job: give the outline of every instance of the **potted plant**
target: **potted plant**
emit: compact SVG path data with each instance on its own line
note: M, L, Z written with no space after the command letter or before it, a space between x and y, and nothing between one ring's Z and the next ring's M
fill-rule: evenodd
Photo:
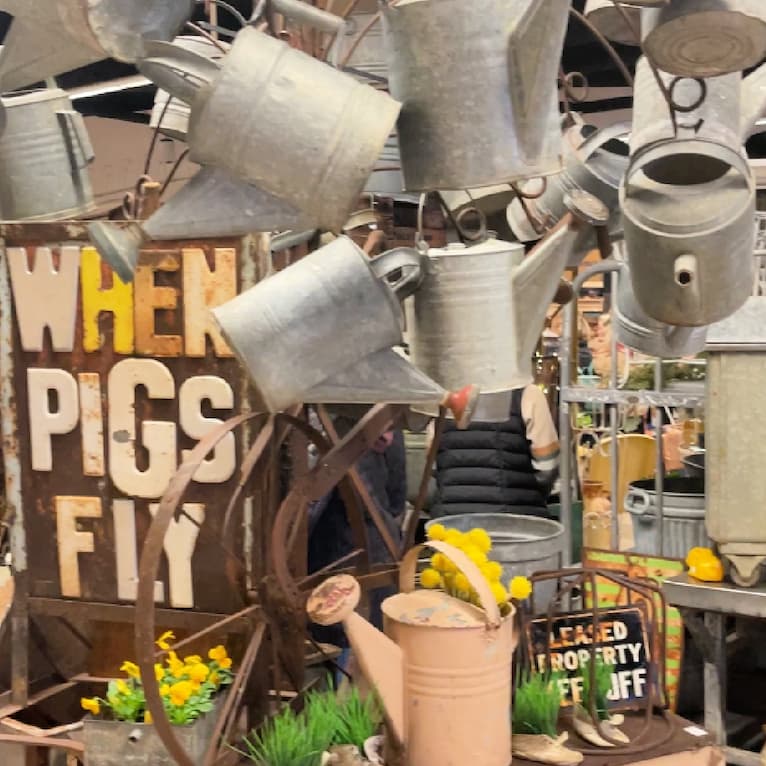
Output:
M573 717L573 725L576 732L586 741L599 747L609 748L617 746L602 737L590 714L590 703L592 699L595 703L595 709L601 729L609 738L617 743L628 744L630 740L618 727L624 720L623 716L609 714L607 696L612 686L612 672L610 667L603 662L602 658L597 656L595 660L595 686L591 686L591 667L585 667L583 675L582 699L574 704Z
M583 761L583 754L563 746L569 735L565 732L559 735L558 730L558 721L562 698L558 681L561 675L557 673L545 674L528 672L520 675L514 694L512 747L513 755L529 760L560 766L575 766Z
M169 755L154 728L137 665L127 660L120 668L126 677L109 681L105 697L82 698L81 705L90 715L84 719L85 750L89 766L123 766L128 763L152 766L175 766L175 760ZM180 659L167 643L176 637L168 631L156 642L160 649L167 652L166 661L155 665L155 673L163 701L164 709L170 723L178 728L176 734L181 744L193 759L201 759L207 748L215 724L215 716L210 715L233 680L232 661L223 645L209 650L206 659L196 654Z

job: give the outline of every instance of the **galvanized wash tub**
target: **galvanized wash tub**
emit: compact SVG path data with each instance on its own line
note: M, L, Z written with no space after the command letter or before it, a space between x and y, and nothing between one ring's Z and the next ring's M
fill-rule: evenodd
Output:
M537 517L508 514L463 514L443 517L426 525L426 529L436 523L465 532L478 527L486 530L493 542L492 557L504 567L503 584L515 576L530 576L537 572L556 569L562 566L565 541L564 528L559 522ZM556 583L552 581L536 585L534 596L535 612L546 611L549 600L555 596Z
M663 487L663 545L660 551L659 528L654 479L634 482L630 485L625 501L625 509L633 515L635 542L634 551L639 553L684 559L691 548L697 546L708 547L712 545L705 530L705 497L704 480L697 478L666 478Z

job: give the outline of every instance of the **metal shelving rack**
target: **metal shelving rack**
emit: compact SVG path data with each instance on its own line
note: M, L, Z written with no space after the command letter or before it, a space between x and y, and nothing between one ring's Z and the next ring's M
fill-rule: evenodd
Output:
M565 530L565 565L571 565L573 484L575 460L572 439L571 406L575 404L597 404L607 406L610 438L610 476L613 496L618 485L619 447L619 407L637 403L651 408L656 438L656 463L655 486L660 554L663 549L663 492L664 478L662 410L667 407L699 408L704 406L704 395L665 391L663 385L663 360L655 359L655 390L627 391L618 388L618 360L616 331L612 331L610 385L607 389L597 389L572 384L572 345L576 324L577 304L574 300L564 313L560 346L560 391L559 434L562 447L560 463L560 485L561 521ZM616 295L620 264L612 260L605 260L586 269L572 282L575 297L586 281L598 274L612 273L612 295ZM612 496L611 544L616 551L619 546L619 522L616 498Z

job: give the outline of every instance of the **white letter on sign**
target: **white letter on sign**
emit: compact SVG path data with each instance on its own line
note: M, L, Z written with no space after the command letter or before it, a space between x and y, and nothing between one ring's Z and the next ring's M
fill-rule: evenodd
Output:
M75 379L67 371L56 369L43 369L29 368L27 372L28 404L29 408L31 461L33 471L52 471L53 460L51 436L69 433L76 427L79 417L78 388ZM50 392L55 392L57 400L56 410L52 410L49 403Z
M181 515L178 521L172 518L164 540L164 549L168 561L170 600L171 608L194 608L194 601L192 567L192 559L198 534L205 517L205 505L195 503L184 503L182 509L186 515ZM153 503L148 506L153 518L156 514L160 505Z
M80 248L75 246L61 247L59 269L55 270L51 249L46 247L36 247L33 271L29 271L26 248L12 247L6 250L16 313L23 351L42 351L45 327L49 328L54 351L69 352L73 350L77 309Z
M134 501L125 499L118 499L113 501L112 507L114 520L118 599L122 601L137 601L138 566L137 547ZM160 602L164 601L164 588L162 582L155 582L154 601Z
M109 466L112 479L121 492L127 495L145 498L158 498L162 496L176 468L176 425L170 422L144 421L142 425L142 443L149 454L148 468L144 471L139 470L136 464L136 431L135 388L143 385L151 399L172 399L175 394L175 384L170 371L158 360L136 359L126 359L116 364L109 373L108 384L109 418Z
M201 411L202 404L208 400L212 409L231 410L234 406L234 394L230 385L221 378L210 376L201 376L188 379L181 385L179 393L179 422L182 429L189 437L199 440L209 433L214 427L222 424L222 420L203 417ZM233 434L229 433L217 446L211 459L203 461L193 477L194 481L205 483L223 483L229 480L236 470L236 442ZM185 450L181 453L184 461L191 451Z
M57 527L57 539L61 587L62 595L67 598L82 598L78 553L94 553L94 536L92 532L81 532L77 530L77 518L100 518L102 514L100 497L59 496L54 498Z

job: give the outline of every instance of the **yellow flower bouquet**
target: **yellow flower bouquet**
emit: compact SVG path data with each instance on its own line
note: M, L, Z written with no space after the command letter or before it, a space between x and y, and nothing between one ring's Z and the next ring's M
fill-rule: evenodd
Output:
M171 724L183 726L191 723L214 708L213 698L233 681L232 662L225 647L220 645L210 649L205 660L200 655L191 655L181 659L168 643L176 638L169 630L157 640L158 647L168 653L164 663L155 663L155 675L163 701L165 712ZM113 680L108 685L105 699L97 697L81 699L82 708L94 716L106 716L117 721L152 724L151 715L147 709L144 689L141 682L139 668L135 663L126 660L120 668L127 678Z
M431 524L428 528L428 536L430 540L444 542L460 550L477 566L489 585L493 595L502 612L509 599L520 601L530 597L532 590L532 585L526 577L514 577L508 583L507 587L502 583L503 568L500 563L491 559L492 539L484 528L475 528L465 532L438 524ZM448 557L441 553L435 553L430 560L430 566L420 572L420 586L427 589L441 589L454 597L480 606L478 595L471 586L466 577Z

